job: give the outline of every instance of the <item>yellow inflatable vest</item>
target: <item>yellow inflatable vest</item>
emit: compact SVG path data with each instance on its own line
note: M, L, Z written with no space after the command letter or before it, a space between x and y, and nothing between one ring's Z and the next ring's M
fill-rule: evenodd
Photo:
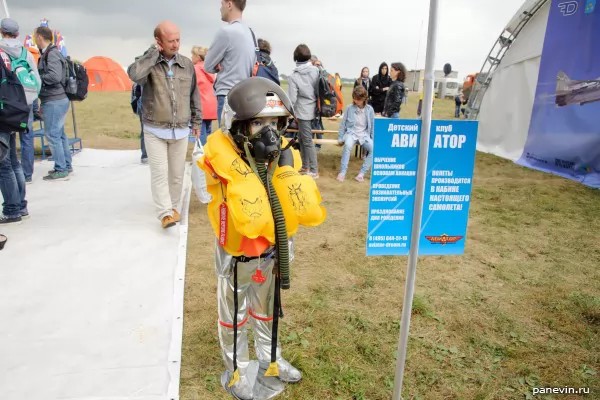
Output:
M211 224L221 246L232 256L258 256L275 244L275 227L267 193L260 179L236 151L233 142L220 130L219 130L208 136L204 149L205 155L196 162L206 173L207 190L213 198L208 206L208 213ZM291 149L294 156L294 167L290 166L276 167L271 181L281 204L285 218L288 238L296 234L300 225L309 226L317 226L327 218L325 208L320 205L322 200L315 181L311 177L297 173L302 164L298 150ZM288 144L287 140L282 137L282 148Z

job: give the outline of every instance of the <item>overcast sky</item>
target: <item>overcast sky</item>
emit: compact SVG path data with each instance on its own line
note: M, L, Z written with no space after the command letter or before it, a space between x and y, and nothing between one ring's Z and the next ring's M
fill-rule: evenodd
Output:
M358 77L363 66L369 67L373 76L381 62L403 61L408 69L424 68L427 32L429 0L248 0L244 18L257 36L269 40L273 49L272 55L281 73L290 74L294 66L292 54L296 45L306 43L323 62L329 73L339 72L345 79ZM220 0L7 0L11 16L21 24L21 40L35 28L43 18L49 19L51 28L60 30L65 39L69 55L82 61L94 56L109 56L126 67L153 42L153 29L161 20L168 19L180 25L182 36L181 53L188 55L193 45L209 46L218 28L224 23L220 21ZM468 73L479 71L484 60L501 31L522 4L524 0L440 0L436 69L440 69L449 61L461 79Z

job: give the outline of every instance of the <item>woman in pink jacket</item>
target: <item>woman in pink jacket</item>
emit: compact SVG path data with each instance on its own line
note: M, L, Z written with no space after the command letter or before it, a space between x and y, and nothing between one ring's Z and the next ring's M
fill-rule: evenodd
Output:
M205 72L204 67L204 60L208 49L196 46L192 50L192 61L194 64L196 75L197 83L201 99L202 115L203 123L202 121L200 140L203 146L206 144L207 137L212 131L212 122L217 119L217 99L214 92L213 86L215 79L215 75Z

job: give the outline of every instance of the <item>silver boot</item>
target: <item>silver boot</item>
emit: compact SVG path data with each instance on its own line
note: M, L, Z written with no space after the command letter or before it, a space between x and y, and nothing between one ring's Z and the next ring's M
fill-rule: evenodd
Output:
M232 373L226 370L221 377L221 383L222 387L236 399L239 400L254 400L252 387L246 375L240 375L240 379L236 383L230 387L229 386L232 377Z
M286 383L295 383L299 382L302 378L301 372L292 365L286 360L281 358L277 361L279 372L279 379Z
M284 391L285 387L284 383L277 377L264 376L266 372L269 365L263 366L259 366L259 367L254 386L253 394L254 396L254 400L267 400L271 399L275 397Z

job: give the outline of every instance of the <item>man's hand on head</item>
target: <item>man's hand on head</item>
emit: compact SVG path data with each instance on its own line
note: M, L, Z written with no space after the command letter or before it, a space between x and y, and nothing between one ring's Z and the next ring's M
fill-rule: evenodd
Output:
M162 53L163 51L163 49L160 43L160 39L159 38L155 38L156 42L155 44L155 48L160 52Z

